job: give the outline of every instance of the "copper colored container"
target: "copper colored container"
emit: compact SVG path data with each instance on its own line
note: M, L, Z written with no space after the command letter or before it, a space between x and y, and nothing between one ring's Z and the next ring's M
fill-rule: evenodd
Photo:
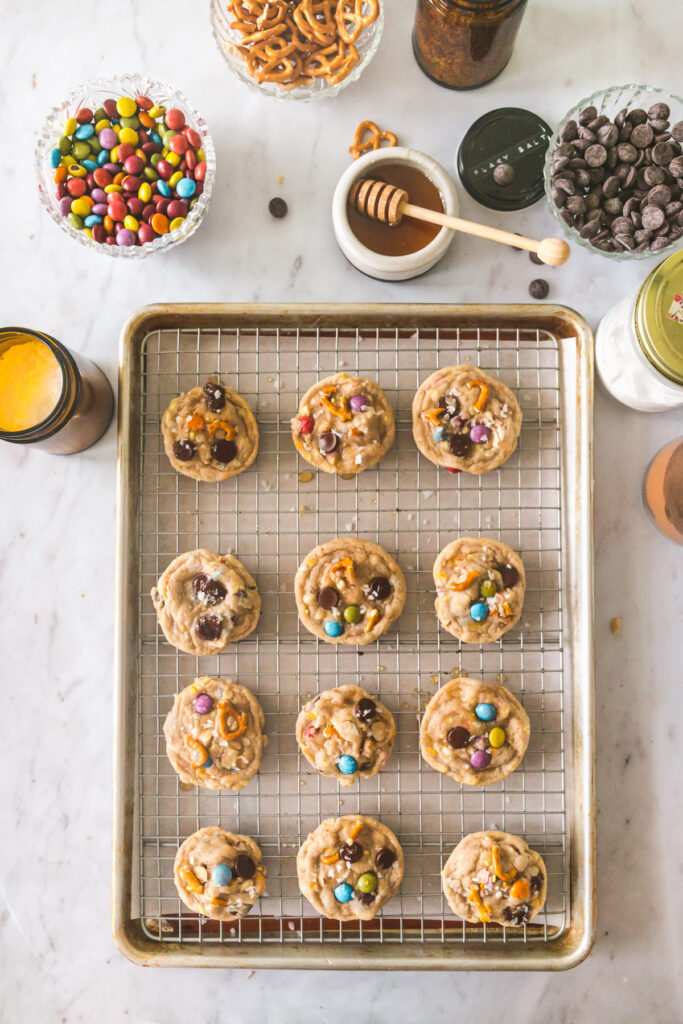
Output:
M646 508L655 524L666 537L683 545L683 437L679 437L668 444L657 454L650 464L644 480L643 494Z

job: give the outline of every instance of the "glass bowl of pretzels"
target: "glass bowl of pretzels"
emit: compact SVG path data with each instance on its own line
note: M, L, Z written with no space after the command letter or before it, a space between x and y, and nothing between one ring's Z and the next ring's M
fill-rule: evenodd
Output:
M228 66L243 82L255 91L280 99L312 100L335 96L342 89L358 79L377 51L384 26L383 0L211 0L211 24L215 40Z

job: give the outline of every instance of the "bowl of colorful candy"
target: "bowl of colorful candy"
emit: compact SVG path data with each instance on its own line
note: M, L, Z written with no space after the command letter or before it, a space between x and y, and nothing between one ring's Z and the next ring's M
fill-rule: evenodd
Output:
M75 90L49 114L38 141L35 159L40 199L47 212L65 233L87 247L121 258L142 258L172 248L191 236L207 214L215 176L215 149L205 120L180 93L163 84L137 75L122 75L115 78L93 80Z
M384 0L327 0L323 3L310 0L210 0L210 21L215 40L222 55L232 72L251 89L276 99L293 100L312 100L332 97L359 78L377 52L384 27Z

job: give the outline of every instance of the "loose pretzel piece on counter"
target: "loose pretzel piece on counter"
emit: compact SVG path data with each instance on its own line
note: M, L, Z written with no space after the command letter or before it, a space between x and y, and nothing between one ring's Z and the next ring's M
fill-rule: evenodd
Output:
M359 124L355 133L353 142L349 150L356 160L367 151L379 149L383 141L387 143L389 147L395 147L398 143L397 136L392 132L380 130L376 123L366 120Z

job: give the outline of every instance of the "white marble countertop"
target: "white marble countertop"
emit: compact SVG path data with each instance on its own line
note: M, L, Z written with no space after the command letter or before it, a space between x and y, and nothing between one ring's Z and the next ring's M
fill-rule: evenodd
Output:
M512 1017L521 1024L591 1024L596 1020L666 1024L681 1020L680 962L681 909L675 893L681 845L674 835L680 810L680 709L683 552L654 531L640 505L640 483L646 463L662 444L683 432L683 411L654 416L634 413L596 392L596 669L598 824L598 927L596 947L586 963L565 975L288 974L143 970L126 962L113 946L109 914L115 430L85 455L63 459L1 445L0 653L3 721L0 868L1 1022L206 1024L219 1021L341 1024L350 1018L366 1024ZM649 1L531 0L514 58L501 78L483 90L459 94L440 89L421 75L410 52L413 0L387 0L387 26L379 54L361 81L330 103L278 105L247 92L227 71L210 36L205 4L133 0L99 6L64 0L58 4L3 4L0 46L4 143L0 262L3 322L41 328L97 361L115 379L119 328L131 310L150 301L525 301L529 281L541 272L522 254L462 237L435 271L411 283L387 285L364 278L347 265L334 243L327 209L356 124L369 116L453 169L458 140L472 121L487 109L516 102L556 122L576 100L603 86L636 80L682 92L679 36ZM217 145L219 173L210 216L194 239L171 253L136 266L90 254L61 234L39 206L32 174L33 139L50 106L87 77L134 69L177 85L206 114ZM577 249L568 267L548 271L552 300L576 307L594 327L603 312L642 278L648 264L623 266ZM512 230L554 234L555 222L542 203L521 215L489 215L462 193L463 216L482 216ZM276 222L267 215L267 201L279 192L291 204L288 219ZM619 637L610 635L610 618L623 619Z

